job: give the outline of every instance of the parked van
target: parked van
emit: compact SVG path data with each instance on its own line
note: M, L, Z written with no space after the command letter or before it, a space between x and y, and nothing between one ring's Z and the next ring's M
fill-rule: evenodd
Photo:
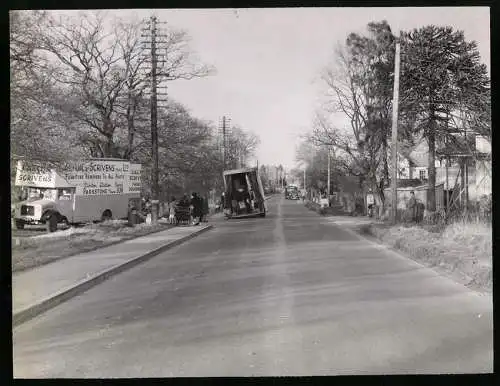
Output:
M141 175L141 164L132 164L124 159L88 159L68 164L60 170L51 169L28 162L18 161L15 184L22 187L24 198L14 206L14 217L16 229L23 229L26 224L46 224L49 232L56 231L58 223L74 224L106 220L116 218L127 218L130 207L140 208Z

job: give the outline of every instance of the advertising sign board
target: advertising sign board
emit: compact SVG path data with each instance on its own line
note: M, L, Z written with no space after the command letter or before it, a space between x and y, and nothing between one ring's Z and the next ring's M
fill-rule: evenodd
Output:
M128 161L110 160L86 160L73 163L67 166L64 175L67 181L76 186L76 195L98 195L123 194L124 192L130 165Z
M15 183L16 186L27 186L43 188L53 188L56 180L55 171L41 165L31 164L26 163L22 161L17 161L17 167Z
M126 193L140 193L142 185L141 184L141 164L130 164L130 165L127 182L126 185Z

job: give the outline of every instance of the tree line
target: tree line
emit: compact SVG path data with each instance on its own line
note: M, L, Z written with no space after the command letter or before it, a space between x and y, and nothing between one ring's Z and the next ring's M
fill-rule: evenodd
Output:
M334 62L328 65L321 75L327 96L324 107L317 114L312 129L301 149L297 150L297 160L307 162L310 178L319 173L324 181L324 172L313 166L317 164L312 158L319 157L329 149L334 156L334 166L338 173L359 177L362 184L372 188L381 207L385 204L384 190L389 184L391 176L390 158L392 122L392 107L396 37L386 21L368 23L366 36L354 33L349 34L343 44L338 44L334 53ZM434 190L436 178L435 160L438 150L456 151L470 147L466 134L478 134L491 140L491 109L490 82L486 65L482 63L476 42L466 41L463 31L457 31L450 27L430 25L408 31L402 31L400 38L401 56L399 97L398 146L410 148L419 140L423 138L428 147L428 176L429 190L426 206L429 211L435 211L436 206ZM343 127L332 123L335 118L341 118L348 123Z
M47 162L55 166L73 159L85 157L120 158L142 163L145 192L149 191L151 172L150 85L147 52L141 43L141 29L145 26L138 20L125 21L103 12L81 12L77 15L58 17L48 11L14 11L9 13L10 29L10 50L11 154L26 159ZM163 197L176 192L194 189L205 192L222 186L222 140L216 125L193 116L187 107L168 97L158 108L158 126L160 173L159 179ZM161 78L166 82L205 77L215 74L215 68L194 58L188 44L189 36L186 31L168 27L162 42L162 63L160 70L165 76ZM236 167L241 160L251 157L260 140L254 135L234 125L228 132L225 152L226 168Z

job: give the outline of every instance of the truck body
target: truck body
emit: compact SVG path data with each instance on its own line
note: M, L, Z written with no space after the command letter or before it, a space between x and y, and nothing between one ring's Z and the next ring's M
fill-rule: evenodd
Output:
M226 218L235 218L259 216L265 217L267 210L263 186L257 168L247 168L223 171L225 192L224 207L224 211Z
M14 218L17 229L23 229L25 224L47 224L53 230L57 229L57 224L62 222L67 224L84 223L115 218L126 218L131 206L140 207L141 175L141 164L131 164L128 160L113 159L86 159L65 165L61 170L57 170L18 160L15 185L23 187L25 197L14 206Z

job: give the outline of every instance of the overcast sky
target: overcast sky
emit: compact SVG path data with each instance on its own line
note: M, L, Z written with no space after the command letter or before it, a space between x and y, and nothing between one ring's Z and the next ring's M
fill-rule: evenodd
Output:
M294 166L295 150L298 136L309 129L322 92L319 72L331 61L335 44L343 41L350 32L366 33L366 25L372 21L387 20L393 32L421 27L428 24L447 25L464 31L466 39L477 41L483 62L490 68L490 32L489 9L485 7L464 7L440 8L313 8L166 10L115 10L111 12L120 18L149 17L154 12L159 18L175 27L187 30L192 39L190 45L202 61L217 67L217 74L207 78L185 81L181 80L169 83L169 93L173 98L186 105L196 117L217 122L224 113L231 117L232 122L260 136L261 142L258 152L259 164L282 164L288 167Z

